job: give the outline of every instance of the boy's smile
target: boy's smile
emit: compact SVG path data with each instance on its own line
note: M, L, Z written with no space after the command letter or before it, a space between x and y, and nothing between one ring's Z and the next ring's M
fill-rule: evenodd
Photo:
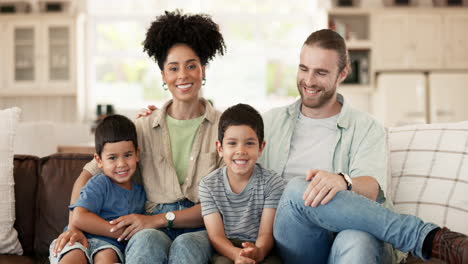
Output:
M244 125L234 125L228 127L225 132L222 144L218 141L216 143L219 155L222 156L227 167L228 177L236 177L248 178L252 175L255 164L260 156L265 144L259 144L257 134L250 126Z
M118 141L120 142L109 143L105 143L101 154L101 158L95 154L95 158L98 162L98 166L103 170L104 174L112 180L116 184L126 189L131 189L131 177L134 173L136 171L137 163L139 160L139 153L135 148L132 141Z

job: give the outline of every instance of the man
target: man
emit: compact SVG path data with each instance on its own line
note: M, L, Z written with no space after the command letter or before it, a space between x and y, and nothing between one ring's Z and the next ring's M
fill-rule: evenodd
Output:
M411 253L423 259L436 258L444 259L449 263L466 263L468 259L468 239L465 235L456 233L429 223L424 223L417 217L397 214L386 208L392 208L391 201L385 198L387 166L385 131L371 116L350 107L336 89L349 73L349 61L345 43L342 37L333 31L325 29L312 33L305 42L301 50L299 67L297 75L297 85L301 99L291 105L271 110L265 114L265 138L267 143L260 161L265 167L277 171L288 183L277 210L274 229L275 242L285 263L390 263L402 260L400 254L394 255L390 244L402 251Z

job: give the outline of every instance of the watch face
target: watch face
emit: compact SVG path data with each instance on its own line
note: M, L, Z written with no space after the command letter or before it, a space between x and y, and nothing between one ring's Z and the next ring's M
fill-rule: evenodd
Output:
M167 212L165 216L167 220L172 221L175 219L175 214L172 212Z

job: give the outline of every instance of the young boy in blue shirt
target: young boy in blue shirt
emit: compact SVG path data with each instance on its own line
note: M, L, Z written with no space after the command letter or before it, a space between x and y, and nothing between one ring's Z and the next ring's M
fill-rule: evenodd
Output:
M219 155L223 158L226 167L217 169L203 179L199 186L199 192L202 208L202 214L211 244L218 253L212 258L211 263L281 263L277 256L269 255L274 243L273 236L273 224L277 205L280 199L284 186L282 178L273 171L265 169L256 163L265 145L262 116L250 105L238 104L227 109L222 115L219 121L217 147Z
M109 232L113 226L108 222L121 216L131 214L144 214L144 207L146 199L146 195L143 187L131 181L131 177L135 173L139 159L139 152L135 125L126 117L119 115L113 115L105 118L96 128L95 139L96 152L94 156L103 172L91 178L83 188L77 201L68 207L72 212L72 224L86 233L89 245L88 249L78 242L72 245L67 245L58 256L50 256L51 263L97 263L104 262L109 263L124 262L124 255L125 243L116 240L124 230Z

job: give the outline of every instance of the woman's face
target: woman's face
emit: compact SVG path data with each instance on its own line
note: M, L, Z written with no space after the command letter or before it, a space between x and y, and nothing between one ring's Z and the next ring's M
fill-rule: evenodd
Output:
M199 91L201 87L203 78L205 77L205 66L201 65L200 59L189 45L181 44L176 44L169 49L162 73L163 81L167 83L168 88L172 95L174 100L185 101L198 101Z

